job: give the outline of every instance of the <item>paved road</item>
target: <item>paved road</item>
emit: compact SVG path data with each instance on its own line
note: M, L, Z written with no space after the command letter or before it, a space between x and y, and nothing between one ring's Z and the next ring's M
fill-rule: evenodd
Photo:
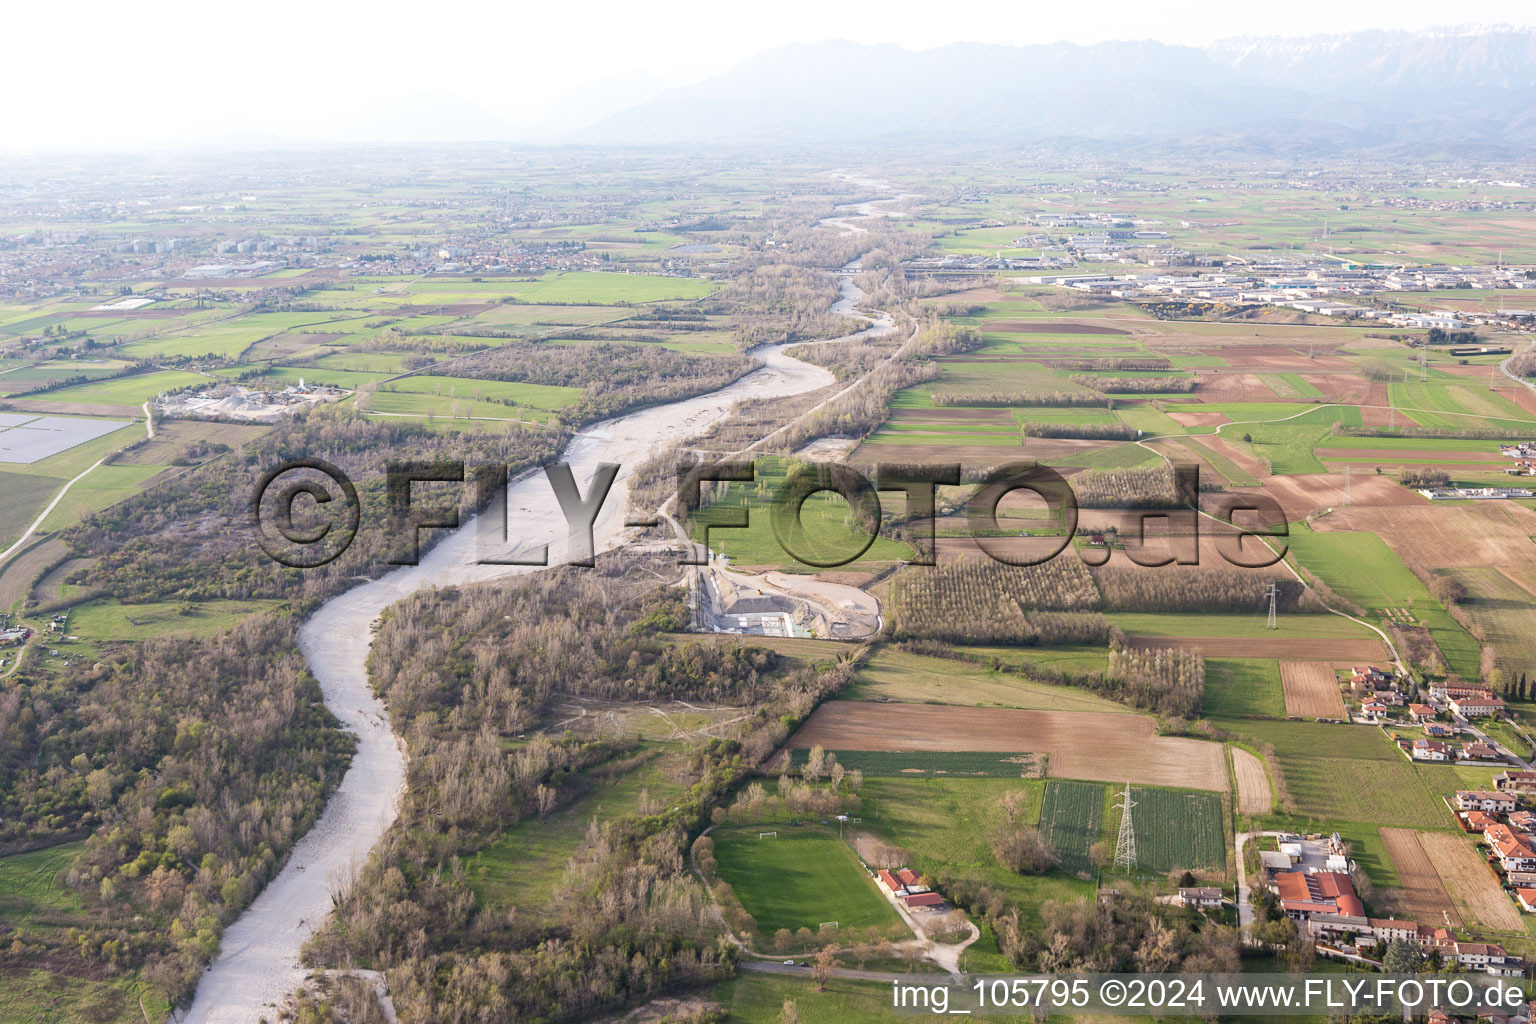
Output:
M1507 377L1536 393L1536 384L1510 371L1509 365L1520 353L1513 353L1499 364L1500 371ZM1536 348L1536 340L1533 340L1528 348Z
M1469 732L1479 740L1491 746L1505 756L1518 764L1522 770L1529 771L1534 770L1532 764L1476 726L1471 720L1459 715L1453 715L1454 722L1461 728Z

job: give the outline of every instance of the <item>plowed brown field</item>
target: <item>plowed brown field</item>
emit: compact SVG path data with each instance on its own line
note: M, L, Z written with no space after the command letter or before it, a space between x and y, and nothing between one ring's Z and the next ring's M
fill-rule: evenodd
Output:
M1536 535L1536 513L1506 500L1472 505L1434 507L1422 498L1419 505L1392 507L1347 507L1314 522L1314 530L1362 530L1376 532L1408 563L1416 561L1432 568L1475 566L1518 566L1530 564L1536 557L1536 547L1530 539Z
M1442 883L1462 913L1483 926L1497 931L1526 933L1520 914L1498 883L1495 875L1466 836L1458 833L1425 833L1419 833L1420 843L1440 877Z
M1283 660L1279 662L1287 714L1292 716L1342 718L1347 714L1332 665L1327 662ZM1308 653L1315 653L1312 641L1306 644Z
M822 747L832 750L928 751L999 751L1048 755L1050 776L1110 782L1129 782L1220 791L1229 789L1221 743L1157 735L1156 719L1144 715L834 701L823 704L787 743L792 748Z
M1298 643L1304 643L1307 652L1321 659L1354 662L1377 660L1385 658L1385 652L1379 640L1371 637L1353 638L1308 638L1303 641L1287 639L1228 637L1181 637L1137 636L1125 638L1125 646L1134 649L1169 648L1201 650L1207 657L1255 658L1281 658L1297 653Z
M1256 755L1245 749L1233 745L1231 749L1238 796L1238 810L1245 814L1268 814L1272 807L1272 798L1269 780L1263 761Z
M1445 915L1449 914L1453 926L1460 928L1462 921L1432 861L1420 842L1421 833L1406 829L1382 827L1380 834L1401 883L1391 894L1394 914L1430 926L1445 926Z

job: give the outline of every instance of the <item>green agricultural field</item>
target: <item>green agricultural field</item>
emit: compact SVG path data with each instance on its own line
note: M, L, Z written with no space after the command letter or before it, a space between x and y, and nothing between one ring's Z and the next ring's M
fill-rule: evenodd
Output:
M157 466L124 464L98 466L72 486L42 523L42 530L52 531L75 524L91 514L111 506L140 491L147 483L165 468Z
M1107 667L1107 651L1103 646L1081 645L1069 645L1057 647L1018 647L975 645L956 645L954 649L968 658L979 660L986 664L1006 665L1028 673L1032 671L1081 672L1103 672Z
M1126 402L1118 405L1113 415L1120 421L1133 428L1142 430L1145 436L1150 437L1187 434L1187 428L1177 422L1161 410L1151 405L1138 402Z
M351 390L383 380L389 374L340 369L333 365L292 367L254 364L234 367L218 371L220 376L237 379L253 387L268 388L279 388L305 381L309 385L320 384Z
M386 382L367 400L367 411L382 413L533 420L550 420L554 412L575 402L583 393L581 388L541 385L528 383L423 375Z
M1052 780L1046 784L1040 819L1040 831L1059 856L1061 870L1078 875L1092 875L1096 868L1090 852L1093 845L1102 840L1105 787L1100 784Z
M828 750L845 769L861 771L867 777L912 777L1025 778L1038 777L1044 766L1039 757L1030 752L1007 753L992 751L907 751ZM792 762L796 768L805 764L809 756L809 750L798 748L791 751Z
M536 282L516 285L513 291L519 301L533 303L564 303L594 305L611 305L617 303L646 303L672 299L696 299L710 294L717 288L714 283L706 280L637 274L579 271L562 273L545 277Z
M1164 873L1176 870L1224 871L1226 863L1226 846L1222 802L1218 795L1175 790L1131 787L1138 868Z
M1297 373L1278 373L1276 374L1260 374L1260 379L1281 397L1289 399L1304 398L1323 398L1323 393Z
M1258 423L1240 427L1226 427L1221 433L1225 439L1246 445L1257 458L1267 461L1275 475L1326 473L1326 468L1315 455L1315 448L1326 443L1332 436L1332 425L1336 422L1354 426L1361 425L1361 416L1359 408L1328 406L1279 423ZM1240 441L1244 435L1251 437L1251 442Z
M230 320L189 328L157 338L134 342L115 350L125 355L143 359L187 357L209 357L233 360L261 340L298 327L317 327L333 318L329 314L316 312L284 313L252 313ZM323 339L316 338L316 345Z
M1488 440L1447 439L1404 437L1333 436L1318 447L1343 449L1379 450L1402 451L1406 453L1439 452L1489 453L1497 452L1499 442Z
M850 700L891 700L908 702L995 706L1000 707L1124 713L1130 709L1078 689L1035 682L1013 673L993 671L982 666L929 657L884 648L861 667L851 688L838 695Z
M1475 384L1465 378L1452 378L1452 382L1435 380L1425 383L1416 381L1393 383L1389 385L1390 402L1394 407L1405 411L1422 426L1458 429L1489 427L1501 429L1528 429L1536 418L1508 399L1482 385Z
M31 366L23 364L14 364L11 368L0 371L0 395L18 394L65 380L80 377L94 379L120 372L130 364L116 360L68 361L52 361Z
M1285 714L1284 696L1277 661L1267 659L1209 658L1205 662L1206 669L1205 692L1203 705L1204 713L1210 717L1244 716L1253 715L1283 718Z
M1445 657L1449 668L1466 678L1477 678L1480 673L1480 651L1478 643L1430 594L1421 581L1402 562L1393 550L1375 533L1337 531L1315 532L1300 523L1291 528L1290 547L1293 557L1336 592L1378 615L1388 607L1405 607L1426 626Z
M895 911L879 891L873 879L862 868L850 847L834 831L819 826L777 827L777 835L761 839L757 828L716 830L713 834L719 876L732 886L737 899L756 922L759 935L770 936L781 929L818 931L822 922L837 921L839 929L888 927L894 935L903 928Z
M0 492L5 496L0 505L0 550L4 550L23 533L49 503L67 480L59 478L0 470Z
M1469 596L1460 605L1483 630L1485 641L1493 647L1498 666L1507 674L1530 673L1536 666L1536 633L1531 627L1535 598L1498 569L1483 567L1455 569L1446 571L1466 588Z
M1282 805L1296 818L1321 828L1337 822L1365 822L1419 828L1444 827L1448 811L1414 766L1376 729L1360 726L1240 719L1213 721L1215 728L1239 736L1266 753L1282 784Z
M1085 448L1066 456L1045 460L1047 465L1096 469L1109 469L1130 468L1161 463L1163 458L1156 452L1133 442L1124 442L1096 448ZM1032 439L1025 439L1024 446L1027 455Z
M820 1024L871 1024L891 1019L891 986L886 982L831 978L824 992L816 992L807 970L804 977L743 971L703 994L726 1007L725 1024L781 1024L784 1003L794 1001L800 1020Z
M90 382L30 396L29 400L35 401L126 406L138 406L162 393L208 383L208 378L201 375L180 371L158 371L94 382Z
M172 635L184 635L198 637L212 636L230 629L241 619L270 610L284 603L276 600L252 599L248 600L223 600L193 603L164 602L140 604L125 604L115 600L90 601L71 610L67 631L87 640L143 640Z
M956 878L976 882L1005 893L1019 907L1026 922L1038 923L1039 907L1045 900L1090 898L1094 885L1057 870L1041 876L1021 876L999 865L991 849L991 831L1001 815L999 804L1006 793L1018 793L1023 799L1020 820L1026 824L1038 823L1045 783L1035 780L900 778L867 778L860 792L863 803L861 828L911 852L913 869L938 878Z

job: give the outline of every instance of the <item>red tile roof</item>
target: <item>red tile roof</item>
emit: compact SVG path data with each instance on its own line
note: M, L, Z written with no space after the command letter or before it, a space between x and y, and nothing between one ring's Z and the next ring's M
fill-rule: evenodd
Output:
M1283 904L1297 904L1286 908L1314 912L1333 912L1354 916L1364 916L1364 907L1355 892L1348 875L1337 872L1317 872L1309 873L1297 871L1277 874L1275 880Z

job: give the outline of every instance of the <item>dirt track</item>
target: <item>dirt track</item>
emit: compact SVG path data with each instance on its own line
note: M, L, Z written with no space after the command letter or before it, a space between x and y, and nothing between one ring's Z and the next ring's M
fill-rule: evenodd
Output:
M943 751L995 751L1048 754L1050 776L1111 782L1130 782L1221 791L1229 789L1221 744L1192 739L1158 736L1155 719L1144 715L834 701L823 704L786 744L797 749L819 745L832 750Z
M1342 718L1347 714L1332 664L1326 662L1281 660L1279 664L1287 714L1291 716Z

